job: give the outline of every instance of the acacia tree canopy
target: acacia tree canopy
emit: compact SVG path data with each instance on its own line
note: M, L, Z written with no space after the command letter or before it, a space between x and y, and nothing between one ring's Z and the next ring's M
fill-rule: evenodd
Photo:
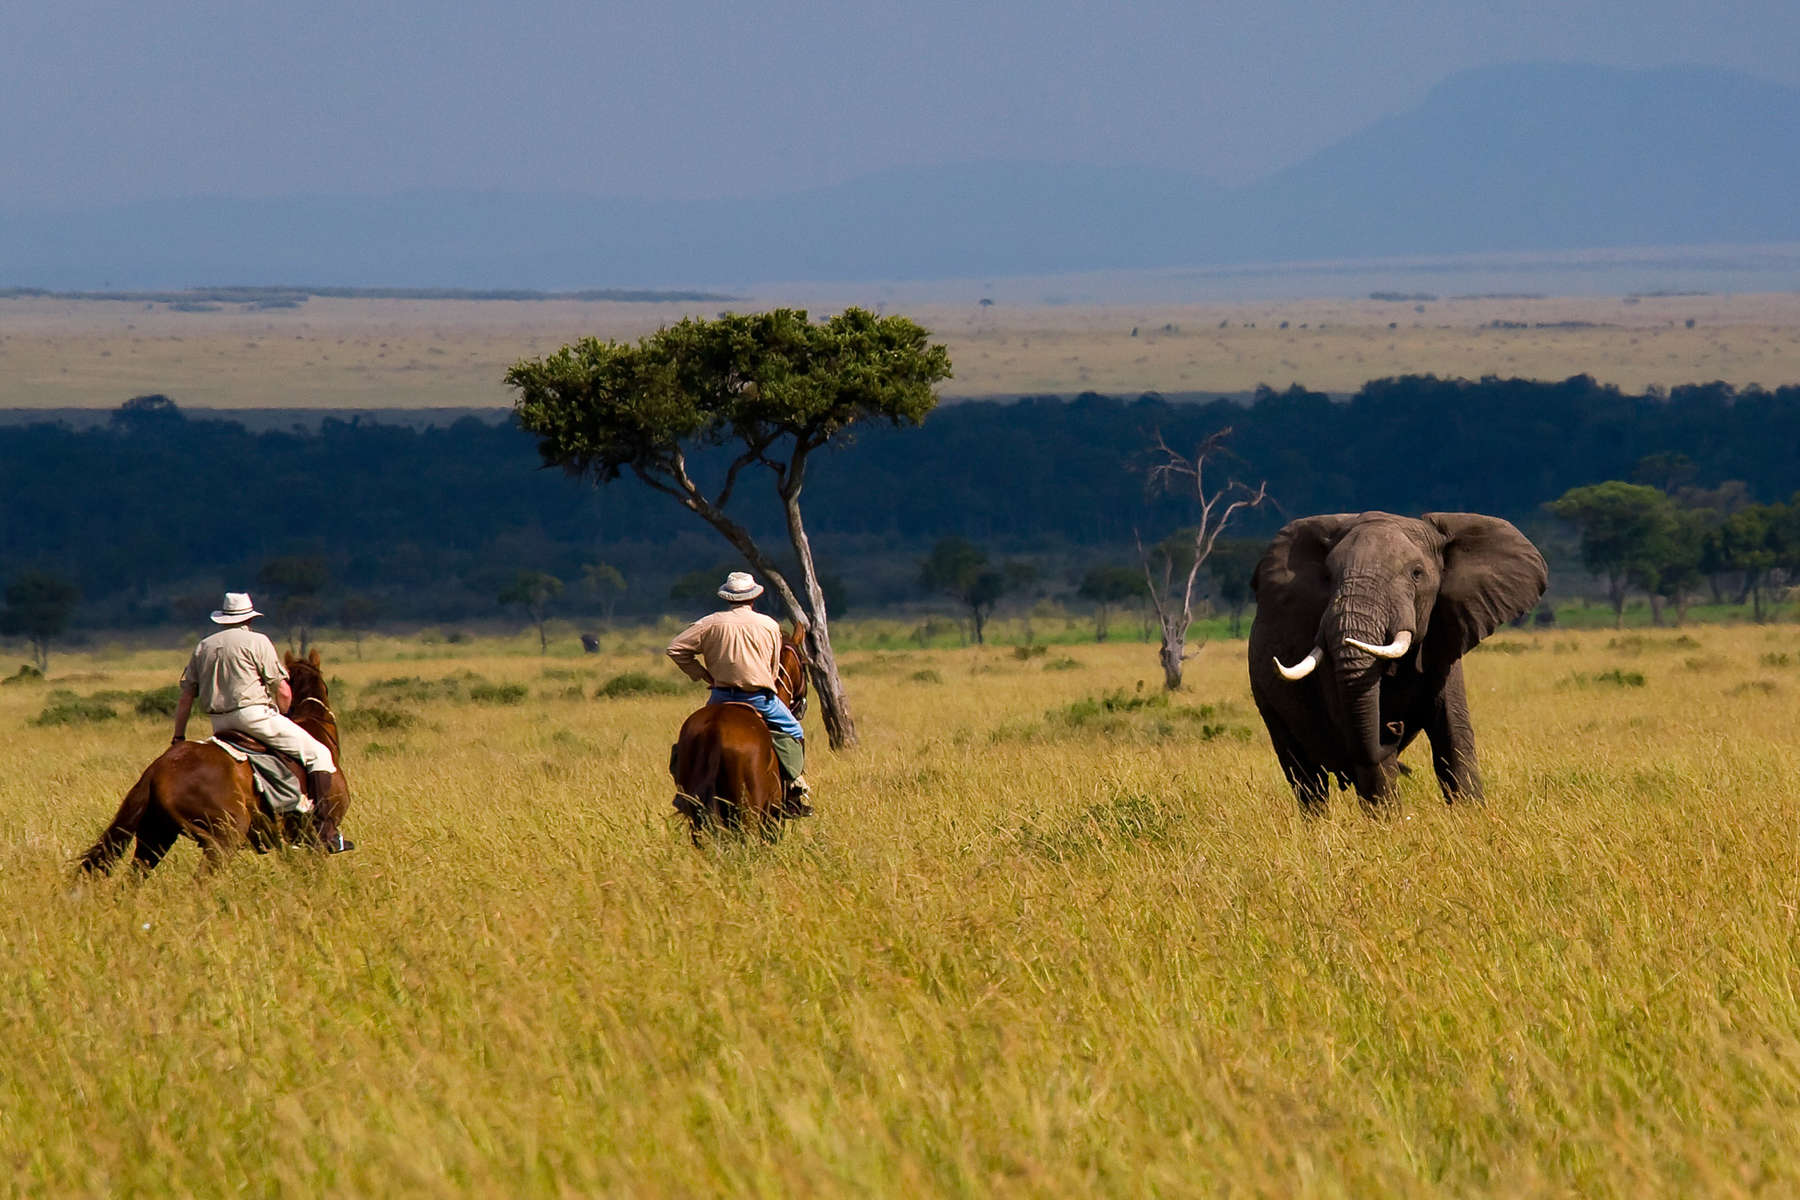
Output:
M47 673L49 642L65 630L80 597L75 586L59 576L44 571L26 571L17 574L4 589L4 607L0 607L0 634L25 636L31 644L38 669Z
M815 323L800 309L684 320L632 343L583 339L544 358L514 363L505 380L517 390L514 409L519 425L538 436L542 460L605 484L628 471L712 524L767 579L793 620L807 627L808 650L822 714L834 747L855 743L854 726L831 650L826 606L799 505L809 454L855 423L881 420L896 426L917 425L936 404L935 385L950 376L949 353L912 320L853 308ZM755 467L771 471L802 580L798 593L742 523L726 512L745 469ZM699 445L737 448L716 490L706 491L689 471L688 454Z

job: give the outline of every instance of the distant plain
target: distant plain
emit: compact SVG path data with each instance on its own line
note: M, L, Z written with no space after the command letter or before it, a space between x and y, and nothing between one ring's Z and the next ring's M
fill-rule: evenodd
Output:
M854 301L910 314L950 346L956 375L942 390L949 398L1036 394L1245 393L1262 384L1346 393L1370 379L1407 373L1559 379L1582 372L1631 391L1705 381L1772 386L1800 381L1800 293L1377 300L1337 299L1196 302L1001 298L984 306L979 284L968 284L959 298L944 289L783 289L723 303L311 299L291 310L228 305L211 312L178 311L163 303L0 298L0 409L110 408L139 393L165 393L185 407L227 409L493 409L510 403L502 372L516 357L543 354L580 336L632 339L688 315L788 303L824 312Z

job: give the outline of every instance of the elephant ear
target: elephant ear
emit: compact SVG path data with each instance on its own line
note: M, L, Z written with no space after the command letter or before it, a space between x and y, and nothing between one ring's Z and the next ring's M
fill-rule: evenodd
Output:
M1500 626L1534 607L1547 586L1547 566L1537 548L1509 522L1495 517L1465 513L1428 513L1422 518L1447 538L1442 553L1444 572L1426 639L1426 656L1444 666L1463 655Z
M1274 629L1299 631L1301 639L1312 639L1333 591L1325 559L1334 545L1357 520L1357 514L1342 513L1309 517L1290 522L1280 530L1256 566L1251 581L1259 613L1275 618Z

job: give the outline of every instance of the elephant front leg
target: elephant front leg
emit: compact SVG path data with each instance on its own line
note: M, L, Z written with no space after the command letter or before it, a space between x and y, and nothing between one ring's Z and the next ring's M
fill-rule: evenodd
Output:
M1426 731L1432 750L1434 770L1447 803L1483 801L1483 786L1477 762L1472 723L1469 712L1460 660L1452 669L1437 697Z
M1352 782L1365 813L1371 816L1393 816L1398 810L1398 798L1395 785L1399 772L1398 758L1390 757L1374 764L1355 766L1351 773Z

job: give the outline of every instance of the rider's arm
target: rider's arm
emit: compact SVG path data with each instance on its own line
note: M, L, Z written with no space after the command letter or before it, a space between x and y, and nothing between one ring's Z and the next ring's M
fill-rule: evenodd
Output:
M184 740L189 717L196 698L196 689L191 685L183 683L179 694L174 721L174 734L172 741Z
M282 678L275 683L273 691L276 706L280 712L285 713L290 709L292 702L292 692L288 679Z
M667 647L667 654L679 669L691 679L711 686L714 682L710 672L699 662L700 636L700 623L696 623L678 635Z

